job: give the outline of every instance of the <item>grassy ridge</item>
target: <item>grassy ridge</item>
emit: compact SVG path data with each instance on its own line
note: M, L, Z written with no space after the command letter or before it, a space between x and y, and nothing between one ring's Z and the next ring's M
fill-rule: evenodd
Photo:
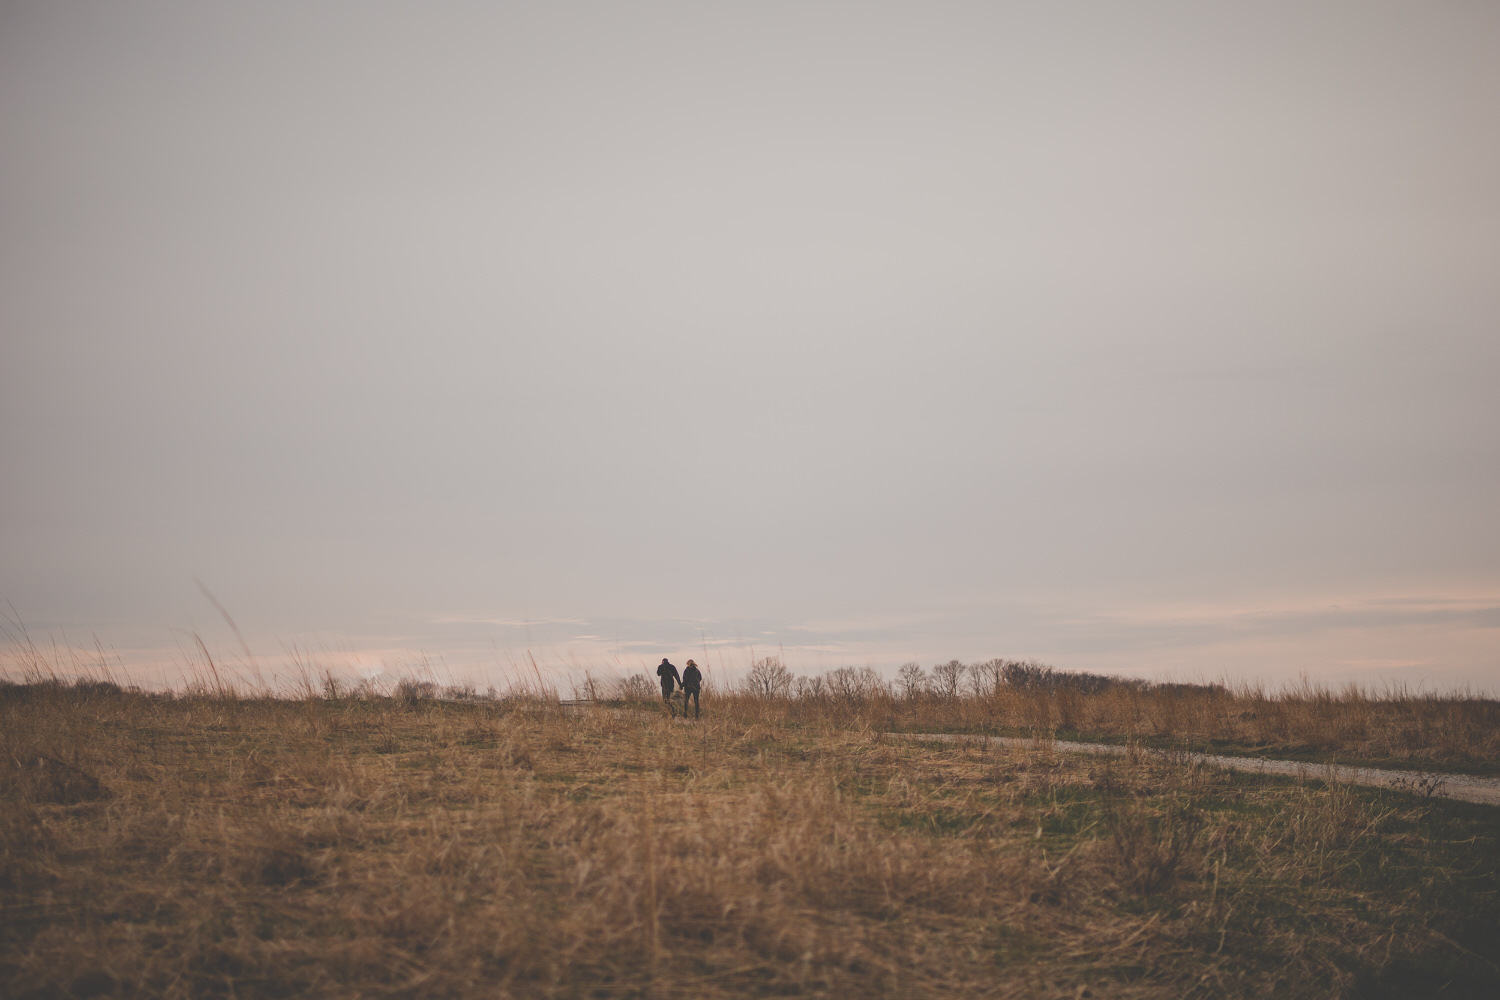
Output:
M1444 996L1493 996L1499 987L1500 825L1489 808L1168 765L1139 756L1108 760L884 740L879 697L842 705L742 697L713 700L701 723L674 722L651 710L563 710L535 701L451 703L413 698L166 698L96 686L37 684L0 687L0 982L6 995L271 996L287 995L520 996L955 995L1018 996L1403 996L1448 984Z

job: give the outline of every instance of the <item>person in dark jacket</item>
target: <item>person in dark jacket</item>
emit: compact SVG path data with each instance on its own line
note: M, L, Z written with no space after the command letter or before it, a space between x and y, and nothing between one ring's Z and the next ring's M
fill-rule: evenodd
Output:
M689 700L691 698L695 712L695 719L701 716L701 710L699 702L702 679L702 675L699 669L692 659L689 659L681 675L681 683L683 691L684 715L685 718Z
M675 708L672 703L671 698L675 684L680 683L681 679L676 667L665 657L658 667L656 672L660 680L663 700L671 715L675 718Z

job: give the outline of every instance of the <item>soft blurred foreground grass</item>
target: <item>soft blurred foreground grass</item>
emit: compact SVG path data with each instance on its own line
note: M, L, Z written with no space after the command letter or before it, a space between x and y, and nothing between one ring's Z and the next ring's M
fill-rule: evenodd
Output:
M0 993L9 996L859 996L1500 996L1500 810L1349 787L1241 775L1134 755L1124 759L1069 758L1048 752L891 741L858 719L757 711L751 701L708 702L701 722L670 721L658 712L520 701L459 703L414 699L163 697L86 683L0 686Z

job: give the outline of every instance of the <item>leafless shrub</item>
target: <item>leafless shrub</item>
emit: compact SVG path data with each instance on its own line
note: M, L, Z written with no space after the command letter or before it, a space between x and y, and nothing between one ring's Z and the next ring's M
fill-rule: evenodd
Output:
M634 703L643 703L650 702L659 697L658 690L644 674L631 674L617 681L613 694L616 699Z
M605 700L606 684L591 671L585 671L582 681L574 686L574 699L595 702Z
M448 685L442 689L441 698L452 701L471 701L478 700L480 696L472 684L459 684L457 685Z
M395 699L400 703L409 707L413 707L425 700L431 700L437 696L437 686L434 682L407 677L403 677L397 682L394 692Z
M1390 781L1390 787L1397 790L1404 791L1425 798L1440 797L1447 794L1447 779L1443 774L1418 774L1414 777L1398 776Z

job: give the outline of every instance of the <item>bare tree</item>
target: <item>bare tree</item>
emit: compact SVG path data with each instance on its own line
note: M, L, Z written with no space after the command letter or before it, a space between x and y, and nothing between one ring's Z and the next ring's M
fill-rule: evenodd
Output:
M900 689L903 697L910 700L917 698L928 689L929 677L918 662L909 662L902 665L899 669L898 674Z
M861 704L882 689L884 685L878 674L870 666L858 667L840 667L826 674L826 684L832 697L849 704Z
M752 697L769 698L785 698L790 694L794 679L791 673L778 657L767 657L755 662L743 683L743 690Z
M965 665L957 660L952 660L947 663L936 665L933 669L934 687L939 695L949 699L955 699L958 695L965 672Z
M809 677L801 676L795 678L796 690L796 697L800 700L820 700L828 696L828 689L823 675Z
M968 668L968 682L971 693L977 697L984 698L993 695L1002 683L1002 669L1005 661L996 659L986 661L970 664Z

